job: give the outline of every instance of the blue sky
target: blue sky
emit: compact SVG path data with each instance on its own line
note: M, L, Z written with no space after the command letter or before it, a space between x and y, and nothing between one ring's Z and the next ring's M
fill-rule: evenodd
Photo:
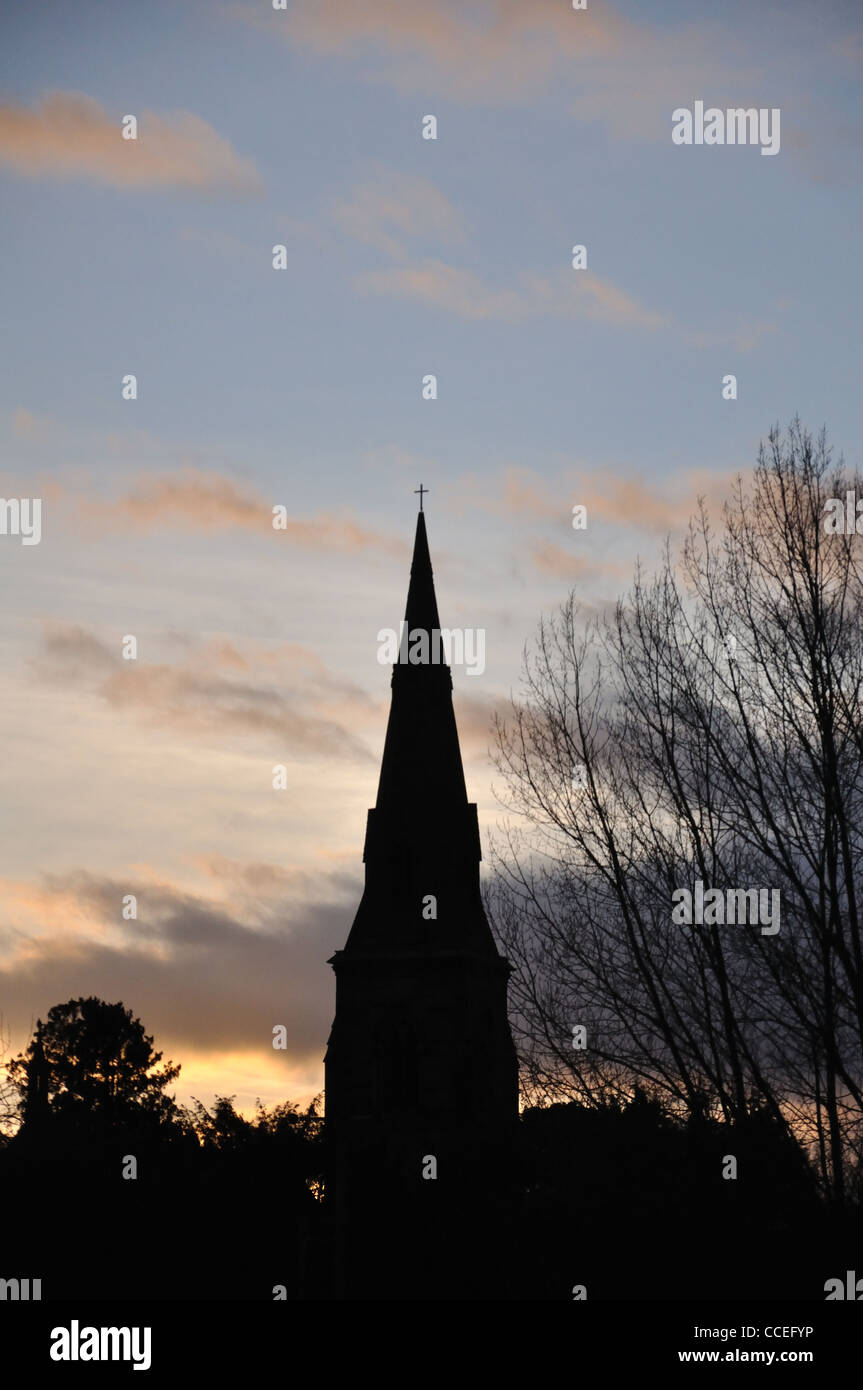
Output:
M624 591L634 563L679 531L701 490L718 506L731 475L751 468L761 436L796 412L859 464L860 181L862 20L856 4L589 4L388 0L211 3L10 5L0 20L0 283L5 323L0 370L1 495L44 498L44 537L36 548L0 536L6 827L0 852L0 1009L17 1048L39 1013L73 993L121 996L184 1067L180 1093L236 1092L240 1105L318 1090L333 994L325 957L345 939L357 897L365 809L373 801L389 692L375 634L402 616L418 484L423 481L442 621L487 629L486 673L454 676L469 788L486 833L496 820L488 720L518 681L522 645L573 585L595 607ZM781 151L672 145L671 112L694 103L781 109ZM138 891L139 921L117 921L117 896ZM289 1054L267 1051L271 1026L289 1025ZM138 663L118 657L125 633L139 637ZM293 524L274 534L267 516L281 502ZM289 767L289 792L271 791L273 764ZM572 244L588 246L587 272L570 269ZM125 113L139 118L137 142L119 138ZM588 505L587 531L571 530L571 507ZM121 400L120 380L136 373L139 399ZM438 140L420 139L424 114L438 116ZM437 374L438 400L421 399L424 374ZM737 375L738 400L721 399L724 374ZM273 271L271 248L286 245L288 269Z

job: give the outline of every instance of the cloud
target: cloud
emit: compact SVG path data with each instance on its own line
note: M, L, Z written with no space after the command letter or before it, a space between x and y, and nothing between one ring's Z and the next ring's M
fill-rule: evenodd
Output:
M86 431L81 435L91 455L97 451L128 463L146 464L125 496L85 496L50 480L39 482L39 494L72 509L78 528L147 532L170 527L207 533L231 529L253 531L304 550L351 555L374 549L403 560L411 553L407 542L360 524L344 508L311 517L287 516L277 529L273 527L273 506L282 505L280 497L266 498L247 482L239 483L215 470L192 462L160 472L152 466L155 459L161 464L195 456L192 448L162 440L145 430L129 429L122 432ZM20 407L12 415L12 432L20 439L32 444L56 443L70 438L69 428L54 419ZM22 495L31 495L35 486L31 471L29 484ZM80 487L92 486L83 475Z
M321 1059L333 1013L334 987L326 959L345 942L361 889L360 880L331 882L326 872L317 876L317 901L297 897L287 883L265 900L247 903L242 916L231 912L222 901L144 878L110 878L79 871L29 886L34 933L18 928L0 968L4 997L17 999L17 1011L43 1015L52 1004L90 993L112 1001L122 999L155 1035L157 1046L180 1045L210 1053L233 1049L257 1050L264 1070L275 1023L285 1023L291 1055ZM137 897L137 921L122 922L122 898L131 892ZM67 931L67 921L88 922L93 935ZM21 885L12 885L19 905L28 898ZM48 904L50 928L45 931L44 916ZM9 901L8 884L4 884L4 900Z
M596 520L629 526L659 535L686 526L696 507L698 496L703 494L711 504L721 506L738 470L717 472L700 469L682 470L658 487L652 487L625 465L610 462L600 467L579 464L569 468L552 480L528 468L506 465L493 480L474 473L464 474L451 492L458 514L471 510L570 528L573 505L580 504L587 506L589 527ZM535 555L536 562L548 572L574 572L572 564L555 555L553 547Z
M505 470L498 502L503 512L512 515L530 515L537 519L548 520L560 520L562 516L569 515L560 495L555 495L547 481L539 478L528 470L510 467Z
M207 531L228 528L272 530L272 507L250 489L242 490L228 478L193 468L187 468L178 474L143 474L127 496L115 499L92 500L82 503L82 509L94 519L140 530L149 530L159 526L174 525Z
M565 272L556 280L533 276L525 277L527 292L545 313L586 318L619 325L658 327L671 323L667 317L643 306L616 286L587 271Z
M462 753L466 761L473 759L484 761L491 741L490 733L493 716L500 704L500 698L494 695L474 695L467 693L463 683L453 691L453 702Z
M685 527L696 510L698 496L703 494L710 503L720 506L727 496L729 487L737 475L737 470L722 472L708 472L704 470L684 470L660 489L651 488L638 478L623 474L615 477L607 470L585 477L576 500L587 505L589 520L595 518L631 526L660 535Z
M529 315L529 309L522 296L514 290L492 290L470 271L451 266L436 260L428 260L419 266L366 272L355 278L356 288L376 293L416 299L431 307L442 309L468 319L502 319L515 322L522 320Z
M633 565L605 560L597 561L590 557L583 556L546 540L531 542L530 554L534 564L543 573L557 579L573 582L590 578L607 577L620 578L631 577Z
M328 856L323 851L305 868L234 859L218 854L196 855L194 862L223 895L223 900L233 913L245 916L271 908L289 896L294 903L301 901L312 903L319 901L324 883L328 897L343 892L347 902L357 903L363 886L356 868L356 853L350 857L351 869L320 868Z
M383 269L365 271L354 277L354 286L358 291L410 299L468 320L520 323L532 318L553 317L580 319L616 326L655 329L669 326L695 346L732 345L741 353L752 351L765 336L776 331L776 323L763 320L720 333L688 329L667 315L642 304L617 285L586 270L563 269L551 277L523 271L516 286L493 287L471 270L431 257L410 264L406 241L393 233L393 227L415 240L429 231L445 238L466 240L464 225L447 198L428 181L389 173L386 186L364 185L336 209L336 216L352 235L382 250L399 264Z
M578 500L587 506L589 519L599 519L634 526L662 534L675 526L686 524L695 505L695 496L687 489L671 497L664 491L653 490L637 478L605 475L587 478L581 488Z
M583 577L590 568L589 562L585 558L564 549L547 540L531 542L530 550L531 558L538 569L545 574L570 581Z
M494 289L472 272L436 260L426 260L421 265L366 272L356 277L357 289L419 300L430 307L441 309L467 319L521 322L529 318L547 316L582 318L619 325L658 327L670 322L666 317L641 305L622 290L586 271L570 272L555 280L534 275L522 275L520 289Z
M119 711L131 710L151 722L222 742L226 733L264 737L273 756L307 757L321 755L367 763L371 755L355 731L382 718L378 705L360 688L332 677L316 654L294 644L278 644L264 651L247 642L245 654L221 639L193 648L175 664L123 660L118 645L113 649L80 625L47 623L32 668L37 679L46 683L82 686Z
M669 137L671 110L690 92L720 89L726 95L749 93L761 73L749 65L744 40L734 41L716 25L671 29L667 24L654 27L625 18L607 4L575 12L566 0L478 0L470 5L461 0L366 0L290 0L287 12L264 11L259 5L230 5L227 12L295 45L304 46L323 57L382 59L374 75L404 90L432 89L469 102L523 102L561 75L575 94L574 109L582 119L605 119L615 134L634 139Z
M450 486L449 499L458 515L475 510L498 516L511 516L540 521L563 521L570 516L572 503L568 503L570 484L560 479L553 481L525 467L505 465L491 478L474 473L465 473Z
M9 103L0 105L0 161L25 176L92 180L122 189L171 187L200 192L221 191L244 196L261 192L261 178L252 161L236 154L231 145L200 117L183 110L161 116L144 110L138 114L138 139L123 139L120 116L111 117L97 101L79 92L53 92L33 108Z
M60 427L51 417L38 415L22 407L15 409L12 421L13 433L22 438L40 442L47 442L55 440L61 433Z
M408 253L401 238L395 232L417 237L429 233L446 240L462 240L464 236L463 218L449 199L428 180L391 171L379 170L373 182L357 187L347 199L336 206L335 215L342 227L359 240L382 249L395 260L406 259Z
M401 557L407 552L406 544L364 527L347 517L323 516L308 518L286 518L284 528L274 530L272 507L279 502L266 500L248 486L242 488L228 478L211 471L188 467L179 472L143 474L128 495L114 499L89 499L79 501L79 514L100 525L147 530L167 526L206 531L234 528L261 531L305 549L350 553L375 547Z
M293 0L288 12L265 17L257 10L235 4L231 13L325 56L355 52L360 47L377 49L398 60L386 75L400 84L416 75L409 65L411 57L435 64L456 90L483 91L490 86L522 94L534 89L565 57L578 56L588 59L616 50L627 26L612 13L589 10L574 16L552 0L534 0L527 6L520 0L489 0L468 6L461 0L439 0L432 6L421 0L365 0L360 6L349 0Z

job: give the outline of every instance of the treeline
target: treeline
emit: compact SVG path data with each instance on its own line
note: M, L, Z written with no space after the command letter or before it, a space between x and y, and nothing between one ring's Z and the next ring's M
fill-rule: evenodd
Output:
M327 1141L320 1105L259 1107L251 1120L238 1114L230 1098L180 1108L166 1092L179 1070L156 1053L140 1022L122 1005L81 998L53 1008L26 1050L9 1064L7 1097L15 1119L0 1148L0 1182L4 1194L3 1277L42 1279L43 1298L324 1300L334 1296L334 1235L326 1193ZM508 1174L507 1194L485 1226L488 1261L475 1259L476 1224L447 1223L446 1246L435 1253L430 1226L411 1228L410 1207L395 1188L366 1219L368 1249L344 1298L365 1298L389 1270L393 1298L572 1299L583 1288L588 1299L787 1297L821 1300L825 1282L859 1263L860 1215L846 1208L840 1220L819 1193L814 1172L784 1126L763 1105L730 1123L704 1112L681 1118L637 1088L630 1096L588 1106L573 1102L530 1108L520 1118L511 1151L495 1154L497 1191L502 1170ZM442 1172L434 1200L465 1213L482 1206L483 1173L459 1184L459 1175ZM386 1245L385 1230L398 1231L398 1245Z
M212 1106L179 1107L166 1091L181 1069L163 1061L141 1024L122 1004L81 997L52 1008L25 1051L7 1065L7 1132L0 1153L0 1182L6 1198L1 1276L42 1278L43 1297L142 1298L272 1298L280 1285L286 1298L298 1298L315 1286L319 1196L323 1170L323 1122L318 1099L303 1110L290 1102L258 1108L251 1120L236 1112L232 1098L219 1097Z

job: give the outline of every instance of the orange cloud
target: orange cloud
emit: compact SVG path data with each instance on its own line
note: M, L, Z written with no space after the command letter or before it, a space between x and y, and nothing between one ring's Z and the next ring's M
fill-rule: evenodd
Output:
M527 469L510 465L504 468L494 482L475 474L464 475L454 493L458 510L474 509L501 516L515 516L545 523L563 523L568 529L573 505L586 505L589 525L596 518L661 534L687 525L697 506L697 497L703 494L710 503L720 507L738 471L709 472L705 470L684 470L658 489L631 475L624 467L610 465L600 468L573 467L552 481ZM535 557L548 572L572 571L572 566L549 551Z
M620 289L585 271L570 272L558 281L531 275L521 277L521 289L493 289L472 272L434 260L427 260L417 266L367 272L356 278L357 289L415 299L467 319L520 322L533 317L547 316L580 317L620 325L657 327L670 322L666 317L642 306Z
M415 268L396 268L364 273L355 280L358 289L417 299L432 307L443 309L468 319L503 319L517 322L528 316L528 309L522 297L514 290L492 291L472 272L451 266L436 260L428 260Z
M106 923L102 906L88 889L88 875L75 873L65 883L58 878L49 876L39 883L9 878L0 879L4 918L15 934L12 940L21 959L38 952L37 939L47 934L62 934L68 938L103 936ZM122 903L122 893L130 890L126 888L118 891L116 902Z
M261 531L286 539L302 548L352 553L375 547L399 556L406 554L406 545L345 517L286 518L284 528L273 529L273 507L278 501L271 503L249 488L242 490L231 480L212 472L189 467L179 473L143 475L131 493L119 499L80 501L81 515L101 524L116 524L143 530L165 525L176 525L204 531L233 528Z
M270 506L250 490L243 493L230 479L188 467L179 474L143 475L129 495L118 499L82 503L84 510L95 518L114 521L143 530L166 524L179 524L203 531L231 527L255 529L271 527L272 511Z
M702 470L689 470L679 475L672 484L661 491L653 490L638 479L624 476L612 477L606 472L588 477L579 490L578 500L588 507L588 516L625 524L662 534L675 529L685 527L696 510L698 497L701 493L712 503L719 505L724 501L730 484L736 476L736 469L725 473L707 473Z
M89 179L122 189L177 187L195 191L221 190L241 195L259 193L263 184L253 162L238 155L230 144L202 119L184 110L160 116L148 111L138 112L138 139L130 140L122 138L120 117L112 117L93 99L77 91L49 93L35 108L7 103L0 106L0 162L27 176Z
M228 12L274 36L327 57L384 56L385 62L375 74L404 90L437 90L468 101L522 101L562 72L575 91L574 108L581 117L604 119L616 134L635 139L668 138L672 92L716 89L743 94L761 74L748 65L744 42L720 33L718 26L654 27L625 18L606 3L575 12L567 0L434 0L361 0L291 0L287 11L275 12L258 4L232 4Z
M365 0L361 5L349 0L294 0L288 12L266 17L240 6L233 6L234 15L281 33L292 42L304 44L323 55L343 53L364 44L383 48L399 60L400 71L405 76L405 60L414 57L433 61L460 86L505 82L513 91L525 91L547 76L563 55L580 55L587 58L615 50L628 27L613 14L588 10L576 15L563 9L557 0L490 0L468 7L460 0L438 0L434 6L423 0Z
M593 320L622 325L656 327L671 323L667 317L643 306L616 286L587 271L571 272L567 271L556 280L534 276L523 277L527 294L537 306L537 311L562 316L582 316Z
M538 541L531 546L531 556L536 567L545 574L570 582L580 579L603 576L619 578L631 576L632 568L631 564L617 563L609 561L596 562L592 558L583 556L547 541Z

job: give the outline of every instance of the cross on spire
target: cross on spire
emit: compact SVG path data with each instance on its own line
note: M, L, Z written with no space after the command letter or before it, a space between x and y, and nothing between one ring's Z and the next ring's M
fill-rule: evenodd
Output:
M414 491L416 496L417 492L420 497L420 512L424 511L423 510L423 495L428 493L430 491L424 488L422 483L419 488Z

